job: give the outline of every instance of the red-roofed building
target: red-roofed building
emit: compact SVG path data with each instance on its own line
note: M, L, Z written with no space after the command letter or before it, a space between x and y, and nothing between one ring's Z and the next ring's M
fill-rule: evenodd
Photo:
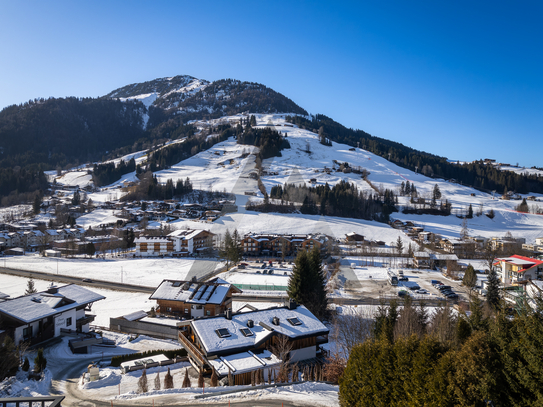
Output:
M528 280L535 280L543 278L543 261L527 257L516 255L512 256L503 258L498 258L494 263L494 268L504 285L516 284L521 281Z

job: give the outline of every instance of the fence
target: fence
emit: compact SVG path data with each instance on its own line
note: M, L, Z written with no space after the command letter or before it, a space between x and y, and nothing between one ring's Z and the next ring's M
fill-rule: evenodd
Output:
M288 286L277 285L255 284L233 284L234 286L243 290L243 289L248 290L270 291L286 291L288 288Z

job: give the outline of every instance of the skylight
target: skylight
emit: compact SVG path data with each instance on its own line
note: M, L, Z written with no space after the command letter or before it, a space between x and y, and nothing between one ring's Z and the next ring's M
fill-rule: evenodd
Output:
M220 338L223 338L231 336L231 335L228 330L229 329L224 328L220 328L215 331Z
M294 317L290 318L287 318L287 320L291 325L295 326L302 325L302 323L298 318Z
M180 287L181 283L180 281L175 281L172 286L175 287Z
M240 328L241 333L246 337L251 336L255 335L254 334L250 329L246 328Z

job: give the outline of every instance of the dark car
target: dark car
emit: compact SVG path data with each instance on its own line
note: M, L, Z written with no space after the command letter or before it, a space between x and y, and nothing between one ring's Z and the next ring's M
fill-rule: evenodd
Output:
M446 296L448 297L446 298L451 299L457 299L459 298L458 294L454 293L452 293Z
M453 288L452 287L448 285L443 285L436 288L441 291L449 289L449 290Z
M445 290L440 293L444 296L447 296L451 294L453 294L455 293L451 290Z
M431 282L432 286L437 287L435 286L442 285L444 284L441 281L437 280L431 280Z
M82 278L82 282L90 283L94 282L92 280L88 278L84 278L83 280Z
M409 289L414 290L419 290L420 288L421 287L417 284L413 284L415 285L411 285L409 288Z
M408 281L410 280L406 277L399 277L398 281L403 282Z
M408 292L404 290L402 290L398 292L398 296L400 297L404 297L404 296L408 295Z

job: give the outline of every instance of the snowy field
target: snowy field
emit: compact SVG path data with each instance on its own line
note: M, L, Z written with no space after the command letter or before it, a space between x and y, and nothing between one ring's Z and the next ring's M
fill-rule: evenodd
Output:
M126 259L122 258L114 259L75 259L42 257L38 255L26 255L24 256L4 257L0 262L6 267L10 268L44 272L62 275L139 285L151 287L157 287L163 279L176 279L181 280L190 279L194 274L203 275L220 267L222 263L211 260L168 258L142 258ZM1 279L5 275L0 275Z
M401 183L408 181L415 185L420 196L430 198L435 184L439 185L443 200L447 199L452 205L452 216L444 216L391 214L393 218L412 221L430 231L448 238L458 238L461 228L461 220L454 215L465 213L471 203L475 214L480 210L484 215L468 220L469 235L489 237L502 236L509 230L515 237L524 237L528 243L543 235L543 215L517 213L514 208L521 202L500 200L488 193L440 179L433 179L398 166L363 149L337 143L330 147L320 145L317 134L286 123L284 114L257 114L257 127L271 126L286 135L292 148L281 151L282 156L264 160L263 169L276 175L263 175L262 180L269 194L273 185L282 185L286 183L304 183L309 186L312 178L316 179L315 186L327 183L332 186L343 180L353 183L361 190L371 192L373 187L358 174L338 172L338 163L348 162L351 167L361 167L369 172L368 178L375 188L383 187L398 191ZM223 216L212 224L212 233L224 233L227 228L231 230L237 228L239 232L306 233L322 232L339 238L350 232L358 232L370 239L382 240L388 243L396 240L399 232L390 230L386 225L352 219L314 217L299 215L264 214L244 211L243 206L247 200L246 191L256 192L258 200L263 197L254 180L247 175L254 169L255 147L236 144L236 140L230 139L156 174L160 182L190 178L195 189L233 192L240 212ZM89 195L94 202L112 201L120 198L124 193L119 187L124 181L135 181L135 173L129 173L111 185ZM78 222L86 226L116 220L112 212L102 212L78 218ZM63 182L70 185L84 183L84 171L73 171L63 175ZM180 219L179 226L202 228L202 223ZM212 120L213 123L239 120L239 115ZM122 158L136 157L138 162L145 159L143 151ZM496 215L493 220L485 216L491 208ZM399 197L399 206L407 204L407 197ZM540 202L528 201L530 207L543 206ZM542 194L527 194L542 200ZM332 170L330 174L324 173L324 166ZM405 244L409 239L402 237ZM198 122L197 126L207 124ZM242 159L244 153L250 154Z

